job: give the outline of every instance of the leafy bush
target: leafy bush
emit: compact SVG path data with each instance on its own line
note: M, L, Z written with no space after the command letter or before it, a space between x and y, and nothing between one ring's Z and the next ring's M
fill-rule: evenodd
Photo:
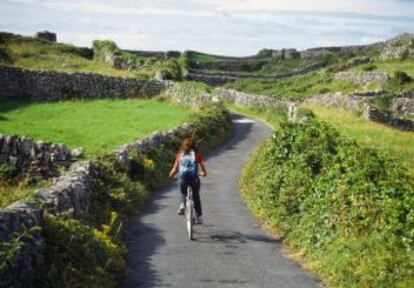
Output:
M18 170L16 166L5 164L0 164L0 180L5 180L13 178L17 176L18 174Z
M12 55L10 49L5 48L0 46L0 63L2 63L9 64L13 62Z
M191 122L193 126L193 133L195 138L198 142L198 145L201 150L205 152L224 141L231 132L232 130L232 126L230 116L228 112L220 106L210 105L205 105L200 107L197 111L190 115Z
M116 44L116 43L110 40L94 40L92 45L94 52L94 56L100 59L103 55L102 53L104 53L107 51L111 52L115 54L120 54L119 49Z
M242 186L251 207L273 225L279 229L281 236L294 246L304 252L309 259L314 261L316 269L320 271L331 287L411 287L413 283L414 257L412 250L414 243L414 189L401 165L393 159L376 150L360 147L354 142L344 137L331 127L314 119L310 119L305 123L282 123L279 129L246 170L243 179Z
M0 287L5 287L9 277L7 275L8 269L14 265L19 259L20 253L25 247L27 241L32 241L34 235L40 231L40 227L35 226L27 230L23 225L22 229L18 232L13 233L9 241L1 241L0 244Z
M35 287L114 287L123 271L124 263L123 257L125 253L125 248L119 242L114 240L119 238L119 230L120 224L115 213L113 213L112 218L109 224L101 226L99 229L91 227L80 220L74 219L67 215L51 216L50 214L43 229L43 233L46 239L47 250L45 256L45 265L43 273L43 277L39 277L35 282Z
M162 64L161 68L157 73L161 79L168 80L174 80L179 81L183 79L182 70L182 69L179 62L175 59L169 59Z
M168 92L169 96L175 101L181 104L192 107L196 107L210 102L211 98L210 91L211 93L211 87L204 83L195 81L185 81L178 83L174 83L174 85Z
M389 111L391 107L392 103L392 101L395 96L393 93L385 93L385 94L377 96L372 99L373 106L379 110L382 111Z
M400 71L396 71L395 73L394 71L393 80L395 81L399 84L402 85L411 82L413 80L407 73Z

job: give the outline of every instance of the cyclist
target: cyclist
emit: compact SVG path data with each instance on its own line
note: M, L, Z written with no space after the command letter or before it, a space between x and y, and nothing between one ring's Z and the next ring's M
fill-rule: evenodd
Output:
M184 139L180 148L176 156L174 165L170 173L170 177L175 177L178 173L179 187L179 197L180 205L178 211L178 215L183 215L185 211L185 201L187 194L187 189L189 185L192 188L194 205L196 216L196 224L202 224L202 209L199 191L200 191L200 181L199 176L207 176L206 168L203 163L203 159L197 148L193 139L191 138Z

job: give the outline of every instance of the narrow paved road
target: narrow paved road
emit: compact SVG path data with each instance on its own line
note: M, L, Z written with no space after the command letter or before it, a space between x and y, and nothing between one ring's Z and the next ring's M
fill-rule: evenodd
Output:
M263 123L235 115L233 119L235 126L234 136L206 159L206 166L209 173L208 177L202 179L201 197L204 211L204 224L195 228L195 241L188 241L183 217L176 215L177 207L177 190L175 185L154 193L146 211L132 220L128 229L126 239L129 251L127 259L128 272L121 286L126 288L147 287L178 287L182 288L217 287L275 287L279 288L318 287L318 281L310 275L306 273L294 262L285 258L281 252L281 244L263 231L241 199L238 187L238 181L243 165L262 139L271 134L271 129Z

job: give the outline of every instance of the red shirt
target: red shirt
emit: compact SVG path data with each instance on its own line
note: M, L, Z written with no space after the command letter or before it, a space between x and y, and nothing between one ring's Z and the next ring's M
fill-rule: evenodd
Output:
M195 153L195 159L197 164L200 164L203 160L202 155L199 153ZM178 162L180 161L180 157L182 153L183 152L178 152L180 153L177 153L176 157L176 161Z

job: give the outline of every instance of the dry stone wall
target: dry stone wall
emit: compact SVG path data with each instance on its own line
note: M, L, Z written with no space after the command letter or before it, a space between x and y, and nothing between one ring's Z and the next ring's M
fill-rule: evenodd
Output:
M77 99L83 98L87 99L110 98L133 98L131 97L144 98L151 97L159 94L166 89L166 84L162 81L109 76L91 73L66 73L50 71L35 71L7 66L0 66L0 98L17 99L44 100L54 100Z
M335 79L350 81L362 84L366 84L372 82L384 83L388 81L389 77L387 73L383 72L339 72L335 74Z
M240 106L252 106L256 105L263 106L288 106L293 101L286 101L277 99L272 97L260 95L255 95L246 93L231 89L217 88L214 92L213 98L217 101L230 102Z
M236 80L249 78L256 79L275 79L273 80L281 79L310 72L320 68L326 65L322 62L316 62L304 67L298 68L288 72L275 74L271 74L267 75L263 74L252 73L236 71L223 71L207 72L202 70L196 69L189 69L186 78L187 80L200 81L206 83L210 85L217 86L236 81Z
M385 91L369 91L361 93L357 93L346 95L340 92L320 94L306 100L305 103L319 104L330 107L340 107L351 111L355 111L362 114L365 119L380 123L382 123L404 131L414 131L414 121L401 118L401 117L414 115L414 90L408 90L396 95L392 99L389 111L387 112L380 111L372 106L371 99L376 96L383 95Z
M31 175L38 175L46 178L58 175L57 169L62 166L68 167L75 158L67 147L63 144L56 144L40 141L35 141L30 138L22 136L0 134L0 163L9 167L13 167L16 171L16 173L27 173Z
M21 201L13 203L4 209L0 209L0 241L9 241L14 235L22 233L22 227L27 230L37 227L42 226L44 222L45 211L52 213L56 213L67 212L76 215L80 215L88 212L90 201L90 196L94 189L94 183L93 179L99 175L99 171L96 165L92 162L77 162L70 170L67 174L58 178L53 186L49 188L38 190L31 201ZM8 270L1 273L0 287L20 287L19 284L25 279L33 275L37 267L43 264L43 254L45 247L45 240L40 232L33 232L31 238L23 238L24 245L17 258L17 260Z

